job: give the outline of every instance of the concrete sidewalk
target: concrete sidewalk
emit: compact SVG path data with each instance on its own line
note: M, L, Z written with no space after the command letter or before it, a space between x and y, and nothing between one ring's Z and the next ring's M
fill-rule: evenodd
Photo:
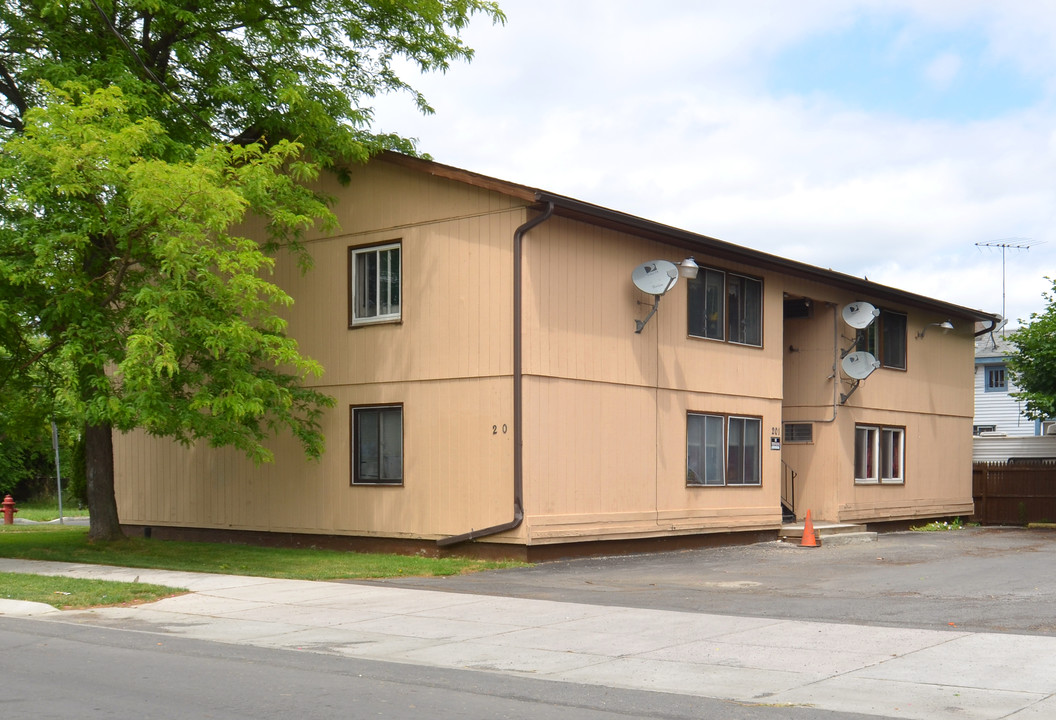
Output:
M40 621L88 624L254 646L323 653L383 661L510 674L573 683L674 693L769 705L793 705L902 718L1019 719L1056 717L1056 637L879 627L628 608L341 583L299 581L0 559L0 571L155 583L190 589L192 593L141 606L62 612L32 604L0 601L0 614L33 616Z

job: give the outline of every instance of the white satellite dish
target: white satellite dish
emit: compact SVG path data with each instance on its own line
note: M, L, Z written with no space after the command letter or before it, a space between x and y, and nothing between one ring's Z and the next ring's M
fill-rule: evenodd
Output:
M880 313L879 309L868 303L863 301L856 301L845 306L842 311L842 316L845 322L853 328L858 329L863 329L868 327Z
M632 281L639 290L648 294L658 296L664 294L674 286L679 276L679 272L675 264L664 260L652 260L637 266L632 272Z
M854 379L859 380L867 378L872 372L880 367L880 362L870 353L862 351L856 351L846 355L841 362L841 368L846 375Z

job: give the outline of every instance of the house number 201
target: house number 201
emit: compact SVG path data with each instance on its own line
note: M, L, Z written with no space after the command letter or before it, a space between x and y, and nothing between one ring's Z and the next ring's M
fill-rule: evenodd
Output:
M493 434L494 435L498 434L499 430L499 426L494 425L492 426ZM503 434L507 434L507 425L503 424L501 427L501 431Z

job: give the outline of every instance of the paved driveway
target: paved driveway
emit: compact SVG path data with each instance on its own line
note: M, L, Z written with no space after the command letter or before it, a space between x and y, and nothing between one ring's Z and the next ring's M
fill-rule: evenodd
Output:
M938 533L905 532L881 534L875 543L807 548L772 543L620 557L582 559L545 563L532 567L446 578L413 578L379 582L389 585L630 607L904 627L1056 635L1056 531L1010 528L970 528Z

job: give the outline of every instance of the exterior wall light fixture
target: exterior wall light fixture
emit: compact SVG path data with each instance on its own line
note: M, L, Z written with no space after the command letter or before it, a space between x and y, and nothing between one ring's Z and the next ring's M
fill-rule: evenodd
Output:
M919 339L923 338L929 326L936 326L946 331L954 329L954 326L950 320L939 322L934 322L926 324L922 330L916 334L916 338Z

